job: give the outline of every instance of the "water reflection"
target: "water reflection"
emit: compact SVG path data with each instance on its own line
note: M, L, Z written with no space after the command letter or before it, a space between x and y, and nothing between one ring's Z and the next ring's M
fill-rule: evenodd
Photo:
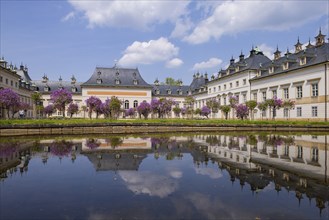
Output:
M95 205L94 210L90 209L82 218L88 215L90 219L125 218L206 218L210 219L227 218L233 219L242 217L249 218L263 217L278 218L328 218L329 194L327 135L311 135L301 134L293 135L271 134L257 134L251 133L235 135L213 133L208 135L203 134L175 136L104 136L81 138L27 140L1 140L0 147L0 174L2 182L15 181L16 172L24 176L38 168L35 164L29 172L30 161L40 159L46 167L50 160L52 168L64 172L71 172L57 166L56 163L69 167L66 161L70 160L76 168L87 169L85 161L99 176L81 174L80 178L96 178L92 191L86 186L82 190L88 191L89 198ZM97 200L106 201L113 197L117 198L117 206L114 205L111 214L102 211L106 206L99 204ZM291 206L292 210L285 210L282 216L273 213L277 205L287 201L296 201ZM319 210L320 215L312 215L305 209L295 213L293 207L303 206L305 199L309 202L310 206ZM133 212L124 214L119 205L121 200L129 203ZM113 187L119 191L107 192L111 195L108 199L103 198L104 191L107 186ZM263 204L257 203L252 197L260 194L266 195L262 200ZM127 195L128 191L136 196L147 196L148 200L140 198L136 201ZM141 208L139 202L153 206L154 211ZM270 202L272 209L265 206L267 198ZM283 197L280 201L273 197L272 192L275 192L278 198ZM79 209L83 204L75 200ZM2 211L6 205L0 203ZM160 205L155 207L152 201ZM96 203L103 209L97 209ZM67 173L73 176L77 173ZM125 192L120 186L125 186ZM236 201L231 197L237 196ZM5 213L5 217L12 216ZM230 182L231 188L226 184ZM99 184L104 180L104 185ZM16 198L11 198L14 203Z

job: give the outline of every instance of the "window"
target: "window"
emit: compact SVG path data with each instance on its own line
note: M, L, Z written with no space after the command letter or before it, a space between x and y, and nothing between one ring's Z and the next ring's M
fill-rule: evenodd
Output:
M115 80L115 84L118 84L116 85L120 84L120 80L118 79L117 79Z
M265 91L263 92L262 93L263 101L266 101L266 91Z
M6 84L8 84L8 79L6 79Z
M243 85L246 85L246 79L243 79Z
M270 67L269 70L269 74L273 73L274 71L274 67Z
M224 105L226 105L226 97L224 97L223 101L224 99Z
M72 92L76 92L77 90L77 88L76 87L72 87Z
M214 86L213 91L216 92L216 87L215 88Z
M287 70L289 67L289 63L287 62L286 61L283 65L283 70Z
M127 100L125 100L124 104L124 108L127 109L129 109L129 101Z
M302 159L303 157L303 147L301 146L297 146L297 158Z
M13 82L12 79L10 83L11 85L12 86L13 86Z
M273 99L275 97L277 97L277 90L272 90L272 95Z
M236 81L236 87L239 87L239 81Z
M289 88L284 88L284 99L289 99Z
M160 94L160 90L158 89L156 89L155 92L156 94Z
M318 110L317 106L312 106L312 117L318 117Z
M3 78L4 77L0 76L0 82L3 82Z
M246 94L243 94L243 102L245 103L247 101Z
M230 88L234 87L233 86L231 82L230 84Z
M134 108L137 108L138 104L138 101L136 100L134 100L133 104Z
M209 93L211 93L211 88L209 88Z
M289 156L289 146L286 145L284 149L284 154L285 156Z
M302 117L302 107L297 107L297 117Z
M45 86L47 87L44 87L44 91L47 91L45 92L49 91L49 87Z
M288 117L288 110L289 112L288 108L284 108L283 114L284 112L284 117Z
M15 87L17 88L18 87L18 83L16 81L15 83Z
M171 90L169 88L167 91L167 94L171 94Z
M101 84L102 83L102 79L97 79L96 82L97 84Z
M318 95L318 83L314 83L313 85L312 83L312 95L313 97L317 97Z
M224 84L224 90L226 90L226 84Z
M312 147L311 152L312 150L312 162L318 162L319 156L319 151L317 147Z
M218 86L218 91L221 91L221 86Z
M137 85L138 84L138 80L136 79L133 80L134 85Z
M257 101L257 93L253 93L253 100L256 101Z
M237 104L239 104L240 103L239 98L239 94L235 94L236 100L237 100Z
M302 86L297 86L297 98L302 98L303 96L302 90Z
M306 63L306 57L301 57L299 61L300 61L300 65L305 65Z
M266 117L266 110L265 110L263 111L262 112L262 117Z

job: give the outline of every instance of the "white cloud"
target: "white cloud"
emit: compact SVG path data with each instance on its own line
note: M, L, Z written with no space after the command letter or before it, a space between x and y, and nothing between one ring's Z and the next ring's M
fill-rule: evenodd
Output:
M168 68L175 68L180 66L184 63L183 62L182 60L178 58L175 58L169 61L167 61L166 66Z
M178 182L174 179L163 176L149 172L143 171L139 172L133 171L119 171L120 176L126 183L127 188L136 194L147 194L151 196L157 196L161 198L163 198L169 195L175 191L178 187Z
M210 68L217 67L222 63L222 60L217 58L211 58L207 61L205 61L198 63L194 64L193 69L194 70L202 70Z
M173 3L172 1L141 1L143 0L135 1L83 1L69 0L69 3L73 6L76 11L81 12L88 21L90 27L101 26L122 27L126 27L136 29L149 29L153 24L169 22L175 23L178 18L186 14L188 10L189 1L177 1Z
M174 170L172 171L170 171L169 174L170 176L176 179L180 179L183 175L182 171Z
M124 52L124 55L119 59L118 64L124 66L130 66L138 64L151 64L155 62L162 61L168 61L174 57L178 55L179 50L180 49L166 39L162 37L156 40L151 40L148 42L143 42L135 41L132 45L128 46ZM177 62L176 60L172 62Z
M65 21L67 21L74 18L76 14L75 15L75 11L74 13L73 11L69 13L64 17L62 19L63 23Z
M197 174L209 176L212 179L217 179L222 177L222 176L221 172L220 174L217 168L217 170L213 168L207 167L198 167L200 168L195 168L195 171Z
M264 43L258 46L258 47L263 53L263 54L271 59L273 59L274 48L273 48L269 46Z
M195 26L189 18L181 18L176 21L176 24L174 30L172 32L170 37L176 38L180 38L186 36L191 29Z
M213 38L217 39L224 35L233 35L241 32L253 30L266 30L277 31L288 30L295 27L300 26L310 21L327 14L327 2L309 1L304 1L302 4L297 1L225 1L214 9L211 15L199 22L199 23L190 34L184 37L183 40L193 44L198 44L206 42Z

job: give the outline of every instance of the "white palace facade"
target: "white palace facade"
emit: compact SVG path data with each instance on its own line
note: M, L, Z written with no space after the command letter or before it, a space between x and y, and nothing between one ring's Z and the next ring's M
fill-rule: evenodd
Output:
M295 107L290 110L283 108L276 110L276 119L283 119L327 121L328 115L328 91L329 81L328 77L329 67L329 44L320 30L316 37L314 46L310 42L305 46L298 40L292 53L288 51L283 54L277 49L274 54L274 59L267 58L258 48L252 48L248 57L241 53L238 60L232 58L228 67L209 77L205 74L195 73L190 85L179 84L175 86L161 85L157 79L153 84L148 84L142 77L138 69L123 68L115 66L111 68L97 67L87 82L78 82L73 75L70 82L61 80L50 81L46 75L40 80L31 80L27 72L27 68L23 66L18 69L12 65L7 65L3 58L0 62L0 89L9 87L18 92L23 100L34 105L30 99L32 92L41 92L43 100L43 105L46 106L51 103L50 96L51 92L59 88L65 88L73 93L73 101L81 107L86 105L85 101L91 96L97 96L103 101L113 96L118 97L122 102L122 109L136 108L143 100L149 102L154 98L173 98L181 108L186 106L185 97L192 96L195 100L193 108L201 108L206 105L207 100L216 99L223 105L229 105L229 97L235 96L240 104L250 100L261 102L275 96L283 100L290 100L295 102ZM256 119L267 119L271 116L268 111L261 112L256 108L252 116ZM221 111L211 114L211 118L225 118ZM82 111L74 117L82 117L86 116ZM0 117L5 117L4 110L0 111ZM30 111L28 116L32 118L34 111ZM228 117L234 118L233 110ZM61 115L58 111L56 114Z

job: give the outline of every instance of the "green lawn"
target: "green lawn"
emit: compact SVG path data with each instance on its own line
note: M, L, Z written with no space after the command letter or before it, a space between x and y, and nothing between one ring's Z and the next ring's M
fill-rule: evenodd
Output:
M148 119L121 119L117 120L105 119L46 119L9 119L3 120L3 118L0 122L0 126L11 125L22 125L26 124L35 125L64 125L87 124L114 123L141 124L139 123L154 124L164 124L195 125L256 125L288 125L311 126L316 126L318 125L323 126L329 126L329 122L322 122L302 121L284 120L286 121L272 120L252 120L254 121L247 120L232 120L210 119Z

